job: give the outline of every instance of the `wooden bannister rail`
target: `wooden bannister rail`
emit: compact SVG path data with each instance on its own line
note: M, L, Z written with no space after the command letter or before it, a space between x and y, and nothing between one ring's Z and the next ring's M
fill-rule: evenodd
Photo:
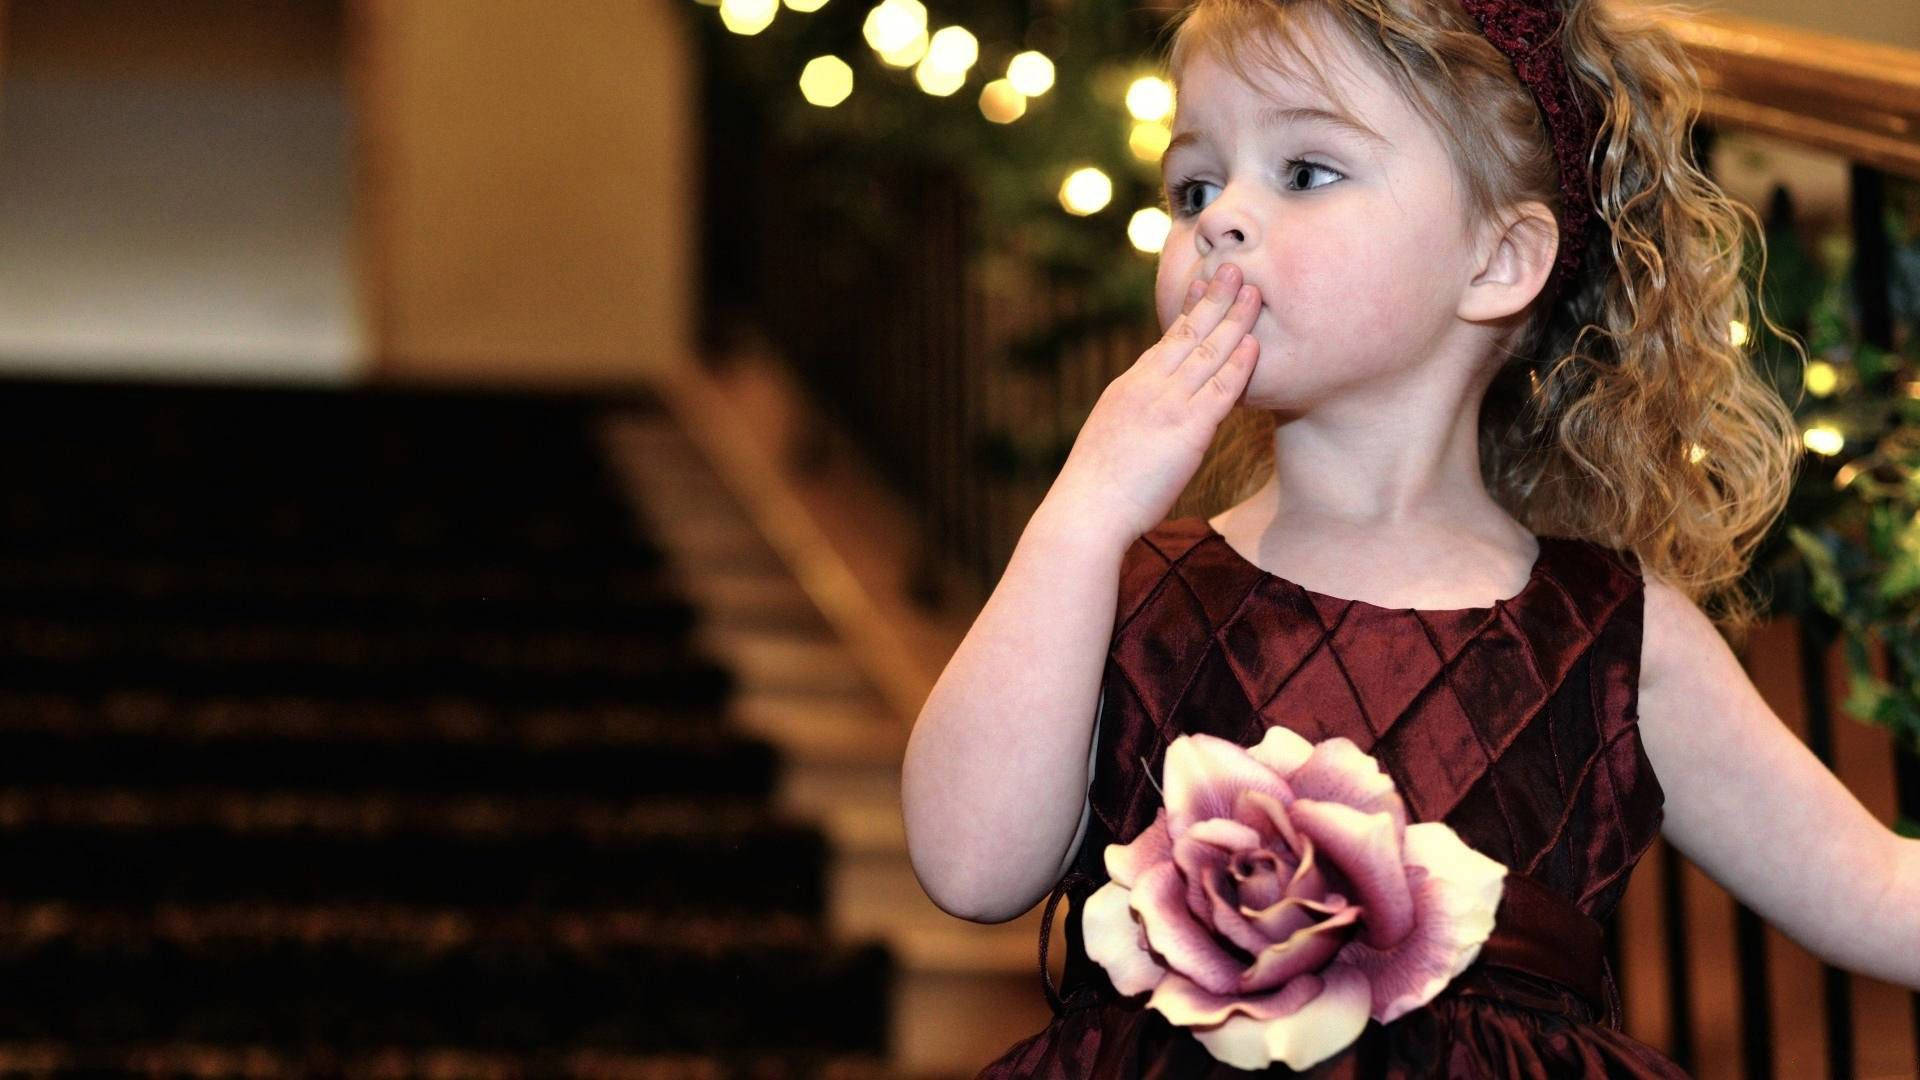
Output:
M1705 91L1701 119L1719 126L1746 130L1818 148L1889 173L1920 179L1920 50L1885 45L1737 16L1702 12L1683 15L1662 8L1618 0L1618 6L1645 11L1677 36L1699 67Z

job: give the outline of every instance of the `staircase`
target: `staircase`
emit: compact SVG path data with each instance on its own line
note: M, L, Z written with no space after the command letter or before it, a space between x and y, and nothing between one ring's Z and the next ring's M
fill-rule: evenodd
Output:
M0 1036L0 1073L28 1076L238 1076L871 1077L886 1075L898 995L894 957L845 924L839 897L850 872L829 843L894 844L883 816L844 802L829 773L873 782L889 724L836 710L861 682L817 637L817 618L740 535L706 537L695 597L607 464L597 433L610 409L656 431L665 419L654 400L19 383L0 391ZM790 744L809 747L789 770L779 755Z
M819 823L828 841L827 922L834 940L882 942L896 963L890 1008L890 1061L898 1076L925 1080L971 1077L1012 1043L1041 1029L1051 1017L1037 973L1039 910L1003 925L975 925L943 913L922 892L908 860L899 799L900 766L911 721L951 649L934 636L902 650L887 650L872 624L903 620L899 603L884 609L892 575L848 565L857 558L911 545L909 537L888 535L887 515L853 519L892 498L844 452L812 477L799 475L785 449L796 438L804 403L773 367L737 357L725 377L698 370L661 383L667 414L611 413L603 432L609 456L635 496L648 535L657 537L702 618L694 637L704 653L724 659L737 676L733 722L777 747L785 764L776 804L794 817ZM1060 975L1064 919L1057 919L1051 952L1055 979Z

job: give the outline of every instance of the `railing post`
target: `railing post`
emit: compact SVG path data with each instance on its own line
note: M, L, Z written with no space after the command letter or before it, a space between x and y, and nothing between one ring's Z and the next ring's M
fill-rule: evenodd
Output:
M1827 677L1827 656L1837 628L1831 617L1819 609L1810 609L1797 619L1801 671L1807 733L1805 741L1810 751L1831 770L1834 764L1830 689ZM1842 969L1822 964L1823 1002L1826 1023L1827 1075L1835 1080L1849 1080L1856 1075L1851 1000L1851 975Z

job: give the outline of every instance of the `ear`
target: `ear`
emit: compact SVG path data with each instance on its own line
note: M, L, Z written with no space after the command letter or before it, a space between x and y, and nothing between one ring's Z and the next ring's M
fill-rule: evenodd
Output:
M1473 276L1462 294L1458 314L1464 319L1477 322L1497 320L1521 312L1539 294L1551 272L1558 250L1558 227L1549 208L1539 201L1529 201L1512 208L1484 226Z

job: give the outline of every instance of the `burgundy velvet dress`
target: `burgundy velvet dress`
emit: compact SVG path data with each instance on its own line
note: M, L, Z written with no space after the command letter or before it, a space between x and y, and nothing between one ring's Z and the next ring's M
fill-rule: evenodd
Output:
M1314 593L1250 564L1201 517L1166 521L1133 543L1123 560L1115 631L1106 668L1089 822L1074 864L1047 903L1046 919L1067 899L1065 970L1057 991L1046 976L1043 929L1041 977L1056 1017L983 1070L982 1078L1215 1078L1256 1075L1217 1062L1191 1034L1144 1007L1148 994L1123 999L1083 947L1079 915L1088 896L1107 881L1103 850L1130 841L1152 822L1161 800L1155 785L1169 741L1182 733L1209 733L1250 747L1272 725L1285 724L1312 742L1343 735L1376 757L1405 799L1409 822L1444 820L1468 845L1510 867L1492 934L1474 962L1433 1000L1385 1025L1371 1020L1353 1044L1302 1074L1278 1064L1260 1075L1332 1078L1685 1077L1677 1064L1620 1031L1620 1009L1601 924L1621 898L1633 868L1660 831L1663 796L1636 727L1644 588L1636 556L1575 538L1543 536L1529 581L1519 593L1488 608L1444 610L1389 609Z

